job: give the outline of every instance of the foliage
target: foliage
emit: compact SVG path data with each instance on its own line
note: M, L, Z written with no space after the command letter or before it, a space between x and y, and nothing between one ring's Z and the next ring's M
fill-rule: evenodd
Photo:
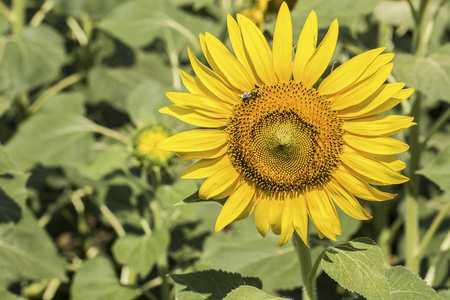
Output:
M259 235L251 218L232 224L221 232L214 233L214 224L223 201L199 201L197 191L201 181L177 179L188 163L175 157L160 165L135 156L132 140L141 129L161 126L172 134L189 128L183 123L157 112L169 103L165 91L183 91L178 69L191 72L186 49L190 48L198 57L202 57L198 33L210 32L227 44L226 16L252 6L251 0L57 0L0 0L0 269L0 299L175 299L280 299L284 297L299 299L302 282L294 244L277 247L278 238L271 234L264 238ZM359 222L338 211L342 224L342 234L336 242L311 237L310 243L313 262L317 259L317 288L320 299L355 299L359 295L368 299L450 299L449 263L450 259L450 142L450 2L441 0L326 0L300 1L292 11L294 36L298 36L309 11L317 11L320 29L327 28L335 17L340 23L339 45L332 60L341 63L366 50L383 46L395 54L393 75L388 81L402 81L416 90L415 96L393 109L394 113L415 116L418 125L396 137L411 144L411 152L398 156L407 163L411 183L386 189L399 195L395 200L384 203L361 202L374 216L372 221ZM269 42L273 35L274 19L268 15L264 29Z

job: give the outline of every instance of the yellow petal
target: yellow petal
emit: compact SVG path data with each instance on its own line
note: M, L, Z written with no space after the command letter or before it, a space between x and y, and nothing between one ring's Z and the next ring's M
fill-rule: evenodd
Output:
M338 216L337 218L337 213L333 204L329 199L329 197L324 190L317 189L310 192L306 193L306 197L309 215L310 215L311 219L319 231L323 233L326 237L332 240L336 240L336 233L340 232L340 224Z
M221 169L226 166L230 165L229 159L227 155L225 155L220 157L211 159L203 159L196 162L184 170L180 176L182 178L205 178L210 176L214 173L219 169Z
M375 108L382 106L386 102L404 87L405 83L390 83L388 84L384 84L377 89L374 93L364 100L357 104L338 111L338 115L343 118L353 118L366 116L369 112L371 115L379 112L374 112ZM393 104L395 105L400 102Z
M201 186L199 190L199 195L201 199L210 199L226 190L229 187L239 178L239 175L231 164L227 163L229 164L220 169L217 169L216 172L209 176L204 182Z
M272 57L272 52L265 38L259 28L249 19L242 15L238 14L237 17L241 30L245 49L251 63L252 69L254 69L259 78L267 85L271 85L277 82L277 80L273 66Z
M257 197L253 196L249 204L247 206L238 217L236 217L235 221L241 220L247 218L253 211L255 207L257 202L255 198Z
M188 53L192 67L193 67L194 71L198 77L207 88L220 99L227 102L231 104L238 104L239 98L227 84L216 74L211 70L202 64L188 48Z
M255 193L255 192L247 183L243 182L226 201L222 209L216 222L215 228L216 232L221 230L227 225L236 219L245 209L251 201Z
M374 154L384 155L388 155L400 153L409 150L409 145L395 139L388 137L366 137L358 136L351 134L346 134L344 137L344 142L354 149Z
M211 117L195 111L191 109L184 108L174 105L162 108L158 111L161 113L170 115L186 123L197 126L202 127L207 127L214 128L226 126L229 120L223 116L219 116L216 118Z
M356 116L361 117L363 117L381 113L386 111L392 108L409 97L414 91L414 89L410 88L406 89L404 89L398 92L392 96L392 97L385 101L381 103L373 102L367 105L364 111L368 111L363 113L360 113ZM340 111L339 114L341 113Z
M158 144L158 148L163 150L172 151L182 152L201 151L205 151L218 148L226 143L228 138L228 133L222 130L208 129L198 129L179 133L164 140Z
M368 136L388 136L396 133L410 127L416 123L412 122L413 117L394 115L385 116L378 115L366 117L350 120L345 121L343 125L343 129L351 133L359 135Z
M254 216L255 224L259 233L264 237L265 237L270 227L268 215L269 213L269 201L265 199L258 199L257 204L255 208Z
M338 21L335 19L331 25L327 33L322 41L308 62L306 63L304 71L302 75L302 81L306 87L312 87L325 71L333 55L336 45L338 34Z
M222 156L227 153L227 148L228 148L226 144L224 144L224 145L215 149L205 151L187 152L178 152L176 153L181 160L202 159L209 158L207 159L216 158Z
M327 193L338 206L348 215L358 220L367 220L373 218L370 214L366 212L355 198L355 197L333 180L331 180L324 189Z
M373 155L366 153L364 153L364 155L369 157L380 162L396 172L398 172L402 170L406 167L406 164L402 161L394 156L390 155Z
M181 107L194 109L198 111L208 110L207 111L215 112L219 115L224 116L230 116L233 112L234 106L228 103L203 95L187 93L175 92L167 92L166 95L173 103Z
M269 221L271 230L274 234L279 235L281 234L282 226L281 228L282 216L285 202L282 200L277 200L273 199L268 203L270 204L269 217Z
M360 179L352 175L350 171L344 166L340 166L340 168L336 172L334 176L335 180L344 188L350 193L355 196L361 199L372 201L384 201L393 199L397 195L389 193L380 191L372 187Z
M244 67L228 49L216 38L207 32L205 36L206 40L207 50L211 55L216 65L231 84L233 86L239 90L244 90L249 91L254 88L254 84L252 78L248 75L247 71Z
M296 82L301 82L303 78L303 74L305 66L313 54L316 48L318 36L318 31L317 18L316 14L313 10L309 15L299 36L298 43L297 41L296 51L293 64L293 77Z
M245 51L244 44L242 38L241 30L238 24L232 16L228 14L227 19L227 26L231 44L234 52L239 62L244 66L252 80L253 84L261 85L262 81L256 76L256 71L251 67L250 60L247 55Z
M289 197L288 197L283 201L285 202L284 207L284 209L282 215L282 219L281 232L279 241L278 246L282 246L286 244L290 239L292 235L294 230L293 221L293 204L292 206L293 199Z
M374 60L372 64L368 67L357 81L363 80L368 77L375 73L377 71L383 66L389 63L393 59L394 55L393 53L387 53L379 56Z
M380 54L385 50L385 47L379 48L368 51L354 57L337 68L328 76L322 81L318 89L319 93L323 95L332 94L336 93L346 88L357 80L368 67L376 58Z
M392 63L383 67L376 72L371 76L351 86L346 90L338 94L331 99L331 108L334 110L340 110L361 103L365 99L369 97L379 89L383 84L391 73L393 67Z
M306 200L303 195L297 195L297 197L292 200L293 218L293 222L294 228L297 233L301 238L305 244L309 247L308 240L308 210Z
M204 92L199 88L198 84L199 80L180 69L179 71L183 84L189 92L196 94L201 94Z
M230 196L243 181L243 179L241 176L231 184L224 189L223 191L218 194L213 196L212 199L217 200L224 199Z
M344 149L344 153L341 154L341 160L347 167L360 174L376 181L381 182L387 184L400 184L405 182L410 179L394 171L382 163L364 156L357 153L350 153Z
M275 72L277 76L279 81L286 82L290 80L291 74L292 52L292 25L290 13L287 5L284 1L280 8L277 19L274 33L273 42L273 61Z

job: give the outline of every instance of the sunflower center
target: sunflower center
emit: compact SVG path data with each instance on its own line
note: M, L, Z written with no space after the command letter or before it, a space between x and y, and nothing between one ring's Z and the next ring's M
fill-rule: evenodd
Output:
M338 118L337 113L330 109L330 102L323 96L319 95L315 89L306 88L300 83L291 81L287 83L279 83L270 86L264 85L254 90L254 96L245 98L236 108L225 129L229 132L228 154L235 169L249 182L255 185L263 191L270 192L303 191L312 189L326 184L338 167L343 144L343 137L342 120Z

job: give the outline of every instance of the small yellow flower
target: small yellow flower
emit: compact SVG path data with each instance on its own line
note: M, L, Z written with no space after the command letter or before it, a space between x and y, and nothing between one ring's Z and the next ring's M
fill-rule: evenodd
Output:
M162 165L166 165L172 156L172 152L164 150L157 148L157 144L169 137L169 135L167 131L161 127L149 127L143 129L138 132L134 140L134 151L137 157L144 161Z
M292 10L298 0L289 0L285 1L281 0L255 0L254 5L250 8L244 10L240 13L245 16L254 22L259 28L263 28L266 20L271 17L277 13L282 3L286 2L290 10Z
M378 115L393 107L411 95L414 89L403 89L405 83L385 83L392 69L393 54L382 54L385 48L371 50L354 57L334 70L324 80L319 81L334 53L338 35L338 21L334 20L321 43L317 46L318 31L316 13L311 12L298 39L294 58L292 52L292 23L288 7L284 2L278 15L271 49L258 27L247 18L238 14L237 21L228 15L228 29L234 55L216 38L208 33L200 36L203 51L211 68L206 67L189 51L192 66L198 78L193 77L181 71L182 80L190 93L171 92L166 95L175 104L159 110L192 125L208 128L183 132L167 139L159 144L160 149L175 151L183 159L200 159L182 173L182 178L207 178L199 190L199 196L204 199L227 199L216 222L217 232L233 221L246 218L253 212L257 229L264 237L269 230L280 236L279 245L285 245L295 230L307 245L308 218L315 224L321 238L325 236L333 240L342 232L335 204L354 219L364 220L372 218L361 206L355 197L371 201L391 200L395 195L377 190L370 185L387 185L404 183L409 179L398 173L406 165L392 155L408 150L409 145L388 137L413 125L412 117L396 115Z

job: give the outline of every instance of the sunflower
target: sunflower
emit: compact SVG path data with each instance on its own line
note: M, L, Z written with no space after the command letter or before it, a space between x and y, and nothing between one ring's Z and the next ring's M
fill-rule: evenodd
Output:
M175 104L159 110L185 122L203 128L182 132L159 143L160 148L177 152L181 159L199 159L182 173L181 178L207 178L198 191L201 199L222 199L228 197L218 217L215 228L217 232L233 221L247 218L253 211L256 226L261 235L265 236L269 230L280 236L279 245L285 245L295 230L307 245L308 218L315 224L320 238L326 237L334 241L341 231L340 223L335 207L335 203L347 214L360 221L372 218L361 206L356 198L372 201L390 200L396 195L377 190L372 185L381 186L406 182L408 178L398 173L406 165L392 155L408 150L409 146L389 136L414 125L412 117L396 115L378 115L409 97L414 89L403 89L405 83L385 83L392 69L393 54L382 54L385 48L379 48L357 55L334 70L324 80L320 79L332 58L338 37L338 21L333 21L321 43L317 46L317 18L314 11L310 13L299 37L294 56L292 49L292 25L288 5L282 4L278 15L271 49L260 30L248 18L238 14L236 20L228 15L228 30L234 54L211 34L200 35L202 49L210 68L202 64L188 48L189 57L197 79L180 70L183 83L190 93L170 92L166 95Z

